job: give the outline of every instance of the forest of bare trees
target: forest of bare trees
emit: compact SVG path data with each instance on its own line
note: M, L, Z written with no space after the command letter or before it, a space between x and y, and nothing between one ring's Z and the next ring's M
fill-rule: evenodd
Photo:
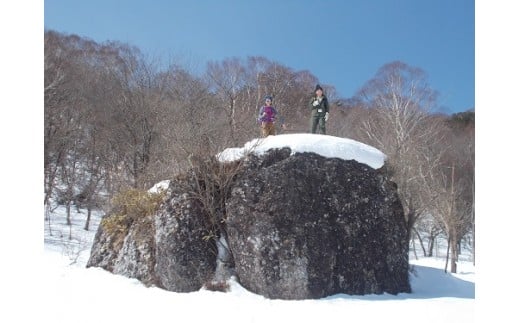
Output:
M72 207L86 208L85 229L89 229L91 210L105 208L114 195L125 189L147 189L159 181L171 178L191 165L193 160L212 156L228 147L239 146L260 135L255 117L265 94L272 95L278 110L285 120L288 129L279 132L308 132L309 114L306 104L318 80L310 71L297 71L263 57L234 58L208 62L204 74L198 75L176 63L166 66L148 58L137 48L118 42L99 43L77 36L45 30L44 45L44 198L46 220L51 223L51 209L64 204L69 214ZM360 80L360 90L351 98L337 97L334 85L323 85L331 106L331 117L328 122L328 134L357 140L378 148L388 156L388 168L393 180L397 183L405 212L410 241L419 242L415 250L432 257L434 243L441 236L447 238L452 272L456 272L456 261L462 246L474 251L474 171L475 167L474 112L470 111L449 115L436 113L437 92L429 86L425 71L402 62L391 62L381 67L371 80Z

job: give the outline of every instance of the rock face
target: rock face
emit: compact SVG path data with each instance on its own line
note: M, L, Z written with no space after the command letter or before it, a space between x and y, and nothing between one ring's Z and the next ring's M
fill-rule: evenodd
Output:
M217 249L214 242L204 238L209 234L206 224L207 216L195 198L190 193L195 189L190 185L195 182L191 177L172 181L168 190L168 194L164 201L153 215L140 218L131 222L126 230L116 230L107 224L114 222L102 221L93 244L87 267L95 266L103 268L111 272L140 280L147 285L155 285L168 290L179 292L187 292L199 290L207 280L213 276L215 270ZM116 215L108 214L108 219Z
M146 217L134 222L125 238L122 248L119 250L113 269L113 273L138 279L148 285L155 284L156 280L154 268L155 264L155 259L154 255L155 243L150 232L153 232L153 225L151 217Z
M229 245L233 253L236 272L243 286L254 292L270 298L295 299L318 298L338 293L357 294L410 292L408 276L408 248L403 211L397 196L396 187L375 170L359 162L327 158L311 153L298 153L289 157L290 150L280 150L269 155L264 159L252 157L235 183L226 208Z
M159 286L171 291L182 292L198 291L208 280L212 278L215 271L217 250L216 246L213 240L205 238L209 234L206 222L206 215L199 203L187 192L180 192L178 186L172 195L160 209L155 218L156 264L155 271L158 278Z
M113 214L109 221L102 221L99 227L91 251L91 255L86 267L94 266L103 268L111 272L133 278L137 278L147 285L155 283L154 270L154 244L153 237L150 233L153 229L150 216L134 220Z
M185 292L197 290L214 277L226 276L216 272L217 256L217 240L229 247L233 273L244 287L268 298L291 299L319 298L339 293L358 294L410 292L408 273L408 245L402 207L397 195L397 187L385 178L384 170L375 170L365 164L334 158L326 158L313 153L291 153L289 148L270 150L260 157L252 155L247 157L228 188L223 210L218 210L225 221L216 228L215 221L193 195L197 182L194 176L171 182L168 194L158 210L150 218L134 221L127 231L109 231L101 225L96 236L88 266L98 266L175 292Z

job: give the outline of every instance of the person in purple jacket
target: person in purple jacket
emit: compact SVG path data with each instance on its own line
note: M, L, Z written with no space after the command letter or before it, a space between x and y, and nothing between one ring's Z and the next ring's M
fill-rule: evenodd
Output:
M263 137L267 137L267 136L276 134L275 121L276 121L278 112L272 104L273 100L272 96L265 96L265 103L260 109L258 119L261 129L261 133ZM283 120L282 121L282 127L284 127Z

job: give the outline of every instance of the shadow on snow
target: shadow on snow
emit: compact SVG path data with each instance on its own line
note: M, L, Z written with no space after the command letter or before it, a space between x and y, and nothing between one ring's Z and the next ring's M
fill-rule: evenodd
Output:
M475 299L475 284L456 277L449 273L445 273L444 270L440 269L422 266L414 265L414 273L410 275L410 280L412 291L411 293L401 293L397 295L392 295L387 293L379 295L375 294L367 295L356 295L338 294L324 298L324 300L341 299L379 300L397 300L443 298L460 298Z

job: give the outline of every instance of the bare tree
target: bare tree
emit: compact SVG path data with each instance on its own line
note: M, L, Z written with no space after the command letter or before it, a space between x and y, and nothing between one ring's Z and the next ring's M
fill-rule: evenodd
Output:
M413 232L415 236L419 241L424 257L433 257L434 253L434 249L438 236L443 232L443 228L439 226L438 222L434 216L431 213L425 212L425 214L419 218L414 227Z
M409 239L411 236L413 227L418 218L425 210L425 206L421 201L418 193L422 184L421 174L419 172L421 160L420 148L428 145L427 141L432 138L438 138L435 127L426 127L428 123L429 112L436 104L436 93L428 84L425 73L421 70L407 65L401 62L393 62L383 66L377 73L375 77L366 83L357 95L358 101L371 111L362 124L363 131L361 135L365 141L383 151L388 157L388 167L391 172L393 180L398 184L400 197L404 207Z
M435 214L439 222L442 226L448 238L448 250L447 254L452 254L447 259L451 259L451 264L450 269L453 273L457 272L457 262L459 257L461 246L461 242L466 235L471 234L474 242L474 125L471 124L463 129L459 129L451 123L447 138L448 148L443 155L444 162L437 170L436 174L432 179L439 197L435 201L434 206ZM473 245L472 252L475 252Z
M338 99L336 103L331 110L332 117L327 122L327 126L331 133L335 133L337 136L349 138L361 141L366 140L365 129L361 125L369 118L370 110L364 108L363 103L358 100L360 99L352 98L347 99Z
M74 35L65 35L49 31L45 32L45 134L44 138L45 200L46 209L50 208L50 200L59 192L61 202L70 210L71 203L88 207L85 229L88 229L91 210L98 205L97 194L103 190L109 193L115 178L119 179L121 183L113 188L117 190L129 183L133 185L146 185L154 180L147 181L146 169L151 161L154 140L157 133L154 128L157 118L157 111L163 107L161 82L153 68L136 50L117 43L100 44Z
M48 206L54 190L59 166L66 154L68 147L67 137L74 129L68 126L68 122L71 118L66 114L68 108L73 100L72 93L68 88L69 79L67 74L70 62L66 59L69 54L59 35L52 32L46 32L44 40L44 132L44 163L45 181L44 185L45 189L44 204Z
M456 273L456 263L460 250L461 241L471 230L472 226L471 212L472 188L466 184L468 178L471 183L472 173L471 162L464 161L471 158L471 153L467 153L467 147L473 146L465 141L463 145L458 144L461 136L455 133L447 124L448 118L444 116L432 116L428 118L427 126L436 129L435 136L415 148L416 154L415 170L417 174L417 184L415 196L424 213L424 218L418 218L414 231L421 242L425 237L429 242L428 251L426 255L431 256L432 247L431 243L440 232L444 233L448 240L447 262L451 258L451 271Z
M238 130L239 124L237 121L237 101L243 93L244 86L246 78L245 69L239 58L232 58L219 62L209 62L207 66L207 75L213 86L216 94L220 102L219 107L223 109L226 113L227 117L229 134L232 146L235 146L239 144L238 135Z
M83 133L84 120L83 107L85 101L81 93L81 86L85 80L82 71L82 66L85 52L83 48L87 42L76 36L65 37L53 32L45 32L45 54L44 58L45 68L44 107L45 114L44 125L45 132L44 139L45 198L44 203L47 211L51 206L52 198L65 205L67 210L67 224L71 225L70 212L70 207L74 200L75 191L81 179L79 174L82 155L81 146L85 144Z
M218 109L219 100L214 94L210 93L210 87L206 80L193 76L186 70L174 66L169 72L170 80L167 91L168 105L167 113L163 116L161 125L162 143L164 148L162 152L171 151L171 157L180 168L188 168L190 157L199 155L203 151L208 154L216 153L226 143L228 138L226 112L222 109Z
M456 179L457 185L461 187L462 194L461 199L457 200L457 210L465 215L466 222L460 234L461 239L467 238L470 241L469 246L472 252L473 260L475 262L475 115L474 111L465 111L467 112L458 113L452 116L449 121L450 128L452 131L452 136L450 140L453 144L452 157L459 167L455 175Z
M274 104L279 113L279 117L286 123L289 129L278 129L281 131L307 131L307 103L311 92L317 81L316 77L308 72L296 72L291 69L280 64L269 60L263 57L249 57L246 71L248 76L247 86L248 92L255 95L248 95L248 101L249 106L253 107L255 111L248 110L247 112L250 116L249 120L256 121L258 109L263 103L263 97L270 94L274 99ZM334 92L333 86L327 86L328 92ZM254 125L249 122L247 124Z
M113 62L107 62L106 68L111 72L111 87L113 95L110 102L111 107L109 118L113 131L113 146L117 148L122 160L122 165L131 179L131 186L135 188L143 188L149 186L151 182L147 176L147 170L152 160L153 151L159 135L157 128L160 118L160 111L164 108L166 96L166 83L159 78L156 66L145 59L138 49L124 45L117 45L116 49L118 53Z
M207 70L207 78L212 92L214 92L219 102L217 106L226 111L230 140L229 144L235 146L244 140L248 140L258 135L256 121L259 106L263 103L263 97L268 94L274 96L275 104L280 114L291 127L292 131L308 131L308 115L307 102L318 79L308 71L296 72L278 63L270 61L263 57L249 57L245 64L237 58L225 60L221 62L209 62ZM329 96L334 96L335 90L333 86L325 86Z

